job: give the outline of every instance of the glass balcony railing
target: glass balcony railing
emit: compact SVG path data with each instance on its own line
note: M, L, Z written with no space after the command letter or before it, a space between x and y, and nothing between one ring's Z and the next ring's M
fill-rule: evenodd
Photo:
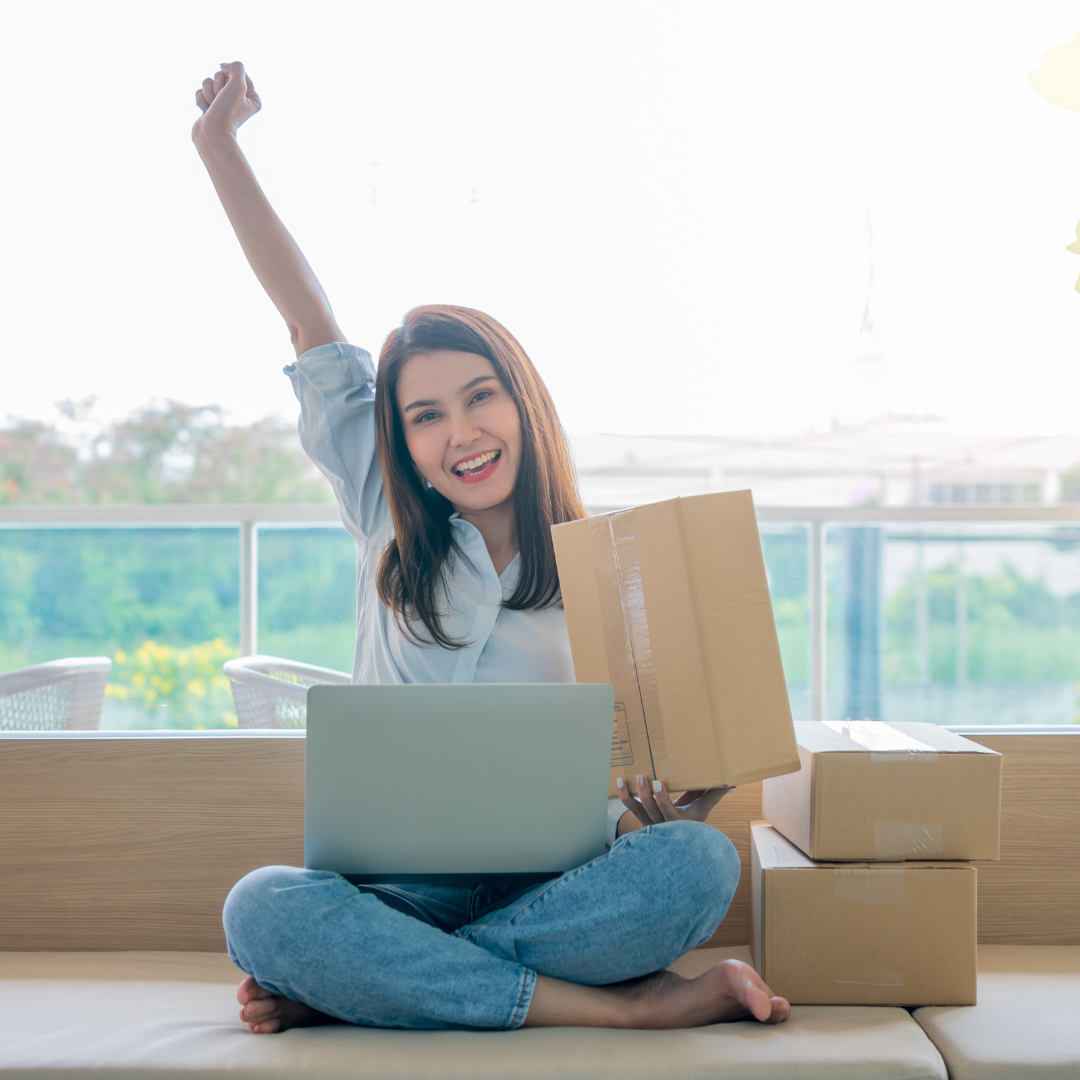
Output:
M355 640L355 573L356 551L354 542L340 525L275 525L260 526L258 536L258 583L257 638L259 652L351 673Z
M916 522L829 526L826 537L828 627L825 713L828 718L865 717L956 725L1073 723L1077 720L1080 677L1080 523L966 522Z
M237 527L193 525L162 527L12 527L0 529L0 671L69 656L107 655L114 660L101 725L116 728L209 727L236 724L229 689L220 667L225 659L238 654L239 549Z
M797 719L863 717L957 725L1072 725L1080 713L1080 509L1060 507L928 507L892 510L759 508L759 525L793 714ZM115 728L210 728L236 725L229 688L220 668L226 658L259 652L345 671L351 670L355 615L355 551L332 506L262 505L0 507L0 671L64 656L108 655L114 660L101 726Z
M804 523L760 522L762 546L793 717L796 721L812 719L811 680L811 640L809 550L810 532Z
M98 506L0 507L0 671L67 656L105 655L114 660L100 724L105 729L205 729L237 726L230 686L222 671L224 660L261 651L324 667L351 670L355 630L355 549L332 506Z

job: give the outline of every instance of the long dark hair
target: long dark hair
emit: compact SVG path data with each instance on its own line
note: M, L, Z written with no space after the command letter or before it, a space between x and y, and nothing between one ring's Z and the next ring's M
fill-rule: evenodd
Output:
M548 390L520 344L499 322L479 311L457 306L431 305L412 309L386 339L379 358L376 383L376 438L378 455L396 535L381 556L377 577L378 593L405 634L416 643L458 648L467 643L453 640L443 632L439 602L447 598L444 568L456 554L449 518L453 510L450 501L427 485L414 467L406 443L396 399L397 384L403 365L412 356L443 350L471 353L487 358L516 405L521 425L521 455L514 492L515 522L520 554L520 572L516 589L503 605L517 610L550 606L560 601L559 581L549 527L587 516L579 495L568 443ZM419 623L428 632L429 642L419 633Z

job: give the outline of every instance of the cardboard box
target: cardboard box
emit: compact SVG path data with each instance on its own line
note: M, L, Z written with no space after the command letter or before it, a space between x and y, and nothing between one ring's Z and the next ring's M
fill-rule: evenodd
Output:
M750 823L752 949L754 966L773 992L796 1004L891 1005L900 1006L976 1004L976 869L969 863L949 862L856 864L813 862L765 821Z
M681 498L555 526L552 531L577 681L609 683L616 689L610 793L615 794L615 777L643 774L660 779L673 791L744 783L791 771L800 767L754 507L748 490Z
M795 726L802 770L764 782L761 814L810 858L822 860L998 860L1002 755L935 725L920 723L889 724L880 721L796 722Z

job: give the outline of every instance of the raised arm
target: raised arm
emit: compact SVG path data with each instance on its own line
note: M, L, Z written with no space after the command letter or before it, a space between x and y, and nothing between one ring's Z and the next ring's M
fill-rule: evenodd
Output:
M241 125L261 109L260 100L241 63L222 64L220 72L205 80L195 99L203 114L192 128L192 137L250 266L288 326L297 356L319 345L346 340L336 322L327 297L302 252L267 200L238 144L237 133Z

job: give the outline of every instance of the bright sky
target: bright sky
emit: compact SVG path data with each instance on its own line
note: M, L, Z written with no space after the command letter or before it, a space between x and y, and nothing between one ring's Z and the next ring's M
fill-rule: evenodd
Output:
M49 417L56 399L98 395L97 416L118 416L156 396L226 406L238 421L297 410L280 368L293 357L284 327L249 271L189 139L196 87L222 60L244 60L265 104L241 141L269 195L322 279L346 334L373 351L409 306L453 302L489 310L519 337L547 380L571 432L783 433L889 410L944 415L956 432L1080 431L1080 257L1065 251L1080 215L1080 115L1048 104L1027 82L1043 53L1080 30L1075 3L931 3L583 0L518 3L289 0L31 4L6 2L0 56L5 77L5 167L0 173L4 362L0 415ZM854 365L870 258L863 221L870 212L875 242L875 324L885 359L876 389Z

